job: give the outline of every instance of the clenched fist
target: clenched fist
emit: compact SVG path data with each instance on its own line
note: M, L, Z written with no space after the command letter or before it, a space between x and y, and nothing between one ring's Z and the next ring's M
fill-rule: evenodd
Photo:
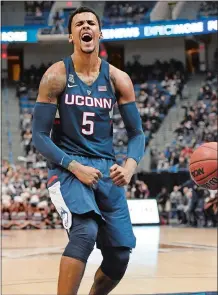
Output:
M127 185L130 181L132 176L132 173L127 169L116 164L114 164L110 169L110 176L113 181L114 184L118 186L123 186Z

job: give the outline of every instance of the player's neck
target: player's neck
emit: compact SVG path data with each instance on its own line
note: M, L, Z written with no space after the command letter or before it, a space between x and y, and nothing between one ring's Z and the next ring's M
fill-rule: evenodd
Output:
M75 51L72 56L73 61L76 72L87 74L94 72L99 69L99 61L98 52L94 52L90 54L87 54Z

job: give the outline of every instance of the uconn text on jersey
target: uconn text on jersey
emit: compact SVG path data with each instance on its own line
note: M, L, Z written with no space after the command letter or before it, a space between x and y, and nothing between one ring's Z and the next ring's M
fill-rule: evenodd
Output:
M112 107L112 99L110 98L95 98L88 96L76 95L72 95L66 94L65 97L65 104L71 105L86 106L100 108L107 109L111 109Z

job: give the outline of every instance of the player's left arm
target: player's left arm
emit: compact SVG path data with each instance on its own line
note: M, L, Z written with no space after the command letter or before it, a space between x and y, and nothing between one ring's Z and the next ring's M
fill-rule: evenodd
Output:
M143 131L142 126L140 115L136 106L135 98L135 94L132 82L128 74L110 65L110 76L113 87L116 95L120 113L127 131L128 137L128 144L127 159L123 167L116 164L111 167L110 175L116 185L121 186L125 185L129 183L134 172L139 162L142 158L144 154L145 148L145 136Z

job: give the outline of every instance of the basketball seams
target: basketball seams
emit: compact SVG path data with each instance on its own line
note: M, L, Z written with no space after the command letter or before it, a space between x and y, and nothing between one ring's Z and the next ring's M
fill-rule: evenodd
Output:
M208 161L217 161L217 159L213 159L215 158L211 159L208 159L200 160L190 163L189 166L190 166L196 163Z
M202 178L195 181L199 182L207 178L213 174L215 174L213 173L217 171L218 173L218 169L216 168L215 170L206 176L205 176Z
M201 145L203 146L201 146L198 148L199 150L205 148L203 149L208 149L218 152L218 150L213 148L209 146Z
M214 148L206 146L202 145L204 146L200 146L199 149L202 148L206 148L214 150L217 152L218 152L218 150Z

